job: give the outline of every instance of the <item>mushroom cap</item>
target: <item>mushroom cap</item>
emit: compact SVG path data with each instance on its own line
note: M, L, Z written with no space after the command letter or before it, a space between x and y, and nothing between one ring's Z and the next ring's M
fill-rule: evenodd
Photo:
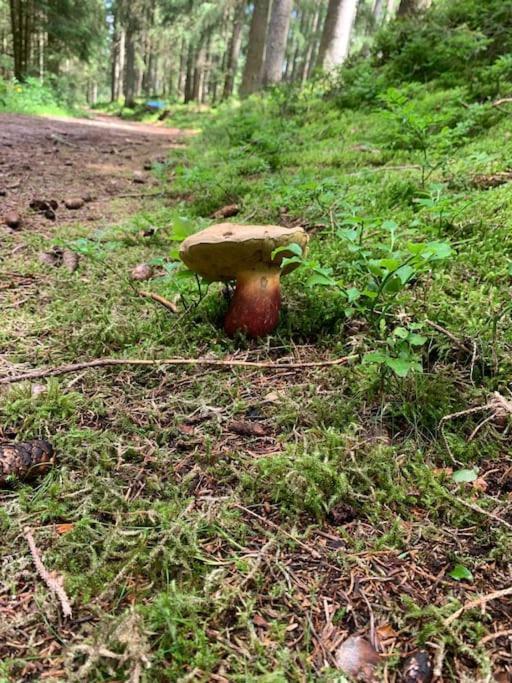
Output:
M181 259L191 270L211 281L234 280L241 271L257 270L259 266L279 266L284 258L293 256L293 252L283 251L272 258L272 253L275 249L294 243L300 244L304 251L309 238L301 227L289 228L273 225L243 225L231 223L222 223L211 226L188 237L181 245L179 253ZM290 273L298 264L287 264L281 274Z

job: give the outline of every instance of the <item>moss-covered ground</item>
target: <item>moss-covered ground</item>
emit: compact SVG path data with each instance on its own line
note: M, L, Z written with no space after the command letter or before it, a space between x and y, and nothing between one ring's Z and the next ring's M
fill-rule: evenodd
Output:
M377 644L383 657L378 680L398 681L402 658L419 646L427 648L446 681L484 681L509 670L511 598L492 599L449 619L463 604L511 586L512 515L511 417L491 400L510 399L511 345L512 212L510 115L506 107L466 104L463 92L417 87L392 92L374 109L348 110L314 94L279 93L204 115L203 133L153 171L168 193L122 223L92 233L89 225L69 224L49 238L35 233L2 237L2 301L0 345L2 377L31 368L108 356L128 358L208 357L297 362L355 356L346 366L277 370L183 367L96 369L46 380L3 387L0 397L0 435L6 440L50 439L58 455L56 467L38 482L16 483L1 493L2 562L0 566L0 680L337 681L335 650L350 633L360 633ZM190 231L209 224L216 209L235 202L241 210L232 221L306 226L311 244L302 266L283 281L284 309L279 329L267 340L226 339L220 322L227 303L220 284L201 288L175 265L176 244ZM47 567L61 574L74 611L71 620L61 618L58 602L36 575L23 530L30 525ZM153 261L159 276L143 286L177 302L178 316L138 295L128 277L132 265ZM76 273L45 268L37 254L53 245L70 246L83 254Z

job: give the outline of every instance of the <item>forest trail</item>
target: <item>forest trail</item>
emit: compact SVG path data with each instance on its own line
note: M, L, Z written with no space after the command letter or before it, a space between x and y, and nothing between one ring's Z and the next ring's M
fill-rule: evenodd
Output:
M185 138L193 132L153 124L129 122L107 115L95 115L90 118L63 118L0 114L0 194L3 215L15 211L22 219L21 230L33 230L47 235L52 234L55 227L73 221L99 223L119 215L119 202L111 202L117 198L123 199L123 213L136 208L139 199L150 193L155 182L150 173L151 164L165 161L169 149L183 146ZM54 200L58 203L54 218L50 219L30 208L30 204L34 199L47 201ZM81 208L73 210L65 208L64 203L69 198L86 200Z

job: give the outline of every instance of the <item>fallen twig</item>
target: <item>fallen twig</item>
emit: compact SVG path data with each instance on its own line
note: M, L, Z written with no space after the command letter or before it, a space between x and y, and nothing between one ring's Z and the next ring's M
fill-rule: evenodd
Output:
M201 358L197 359L177 358L151 360L147 359L101 358L90 361L39 369L16 375L0 377L0 385L72 373L90 368L114 366L151 366L156 367L165 365L192 366L200 365L218 367L242 367L278 370L285 369L319 368L342 365L353 359L357 358L357 354L332 360L307 362L290 362L282 363L268 362L246 361L231 359L226 360Z
M149 298L160 304L173 313L176 314L178 313L178 308L175 303L170 301L166 299L162 296L155 293L146 291L140 290L139 295L144 297Z
M281 527L270 520L265 518L251 510L239 504L235 504L235 507L244 512L254 517L264 524L269 526L285 536L310 553L315 559L321 559L321 554L313 548L286 531Z
M443 334L451 340L459 349L464 351L469 354L473 354L473 351L454 335L446 329L437 323L426 318L425 322L434 329Z
M466 611L473 608L486 605L489 602L512 594L512 585L507 588L496 591L479 597L466 603L444 620L444 626L449 626L456 620Z
M470 502L456 496L453 496L453 500L467 508L482 515L486 516L503 526L504 526L512 530L512 524L506 520L500 517L496 514L490 511L486 510L475 503Z
M492 106L498 107L503 104L510 103L512 103L512 97L505 97L496 100L492 102Z
M60 602L64 617L72 617L72 611L70 603L63 586L63 578L55 572L48 572L42 561L40 554L37 548L30 527L24 527L24 535L27 541L38 574L48 587L58 598Z

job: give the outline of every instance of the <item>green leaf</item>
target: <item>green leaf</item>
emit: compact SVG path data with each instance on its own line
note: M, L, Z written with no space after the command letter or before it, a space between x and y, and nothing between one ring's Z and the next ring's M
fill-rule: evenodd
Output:
M402 327L396 327L393 331L393 335L401 339L407 339L409 335L409 332L406 328Z
M403 286L401 279L398 275L394 275L387 281L384 287L384 291L390 293L395 293L401 290Z
M474 578L470 570L463 565L457 563L449 573L450 577L456 580L464 580L473 581Z
M290 243L290 244L276 248L272 253L272 259L278 254L285 252L290 253L297 257L302 257L303 251L302 247L296 243Z
M179 217L173 221L171 240L181 242L189 236L193 234L198 231L198 226L191 220L185 217Z
M336 280L329 276L319 272L318 272L309 277L306 282L306 286L310 287L317 286L337 286Z
M358 236L358 231L354 229L339 229L336 233L337 236L343 239L345 239L351 242L357 241L356 240Z
M390 358L386 354L379 352L369 352L365 354L362 360L362 364L381 364L386 362Z
M280 268L284 268L288 265L292 264L303 265L304 261L301 257L293 256L294 257L286 258L286 257L282 259Z
M426 343L427 339L428 338L421 335L413 333L411 333L408 337L407 341L410 345L415 346L421 346Z
M456 483L467 483L475 481L478 477L478 473L476 469L462 469L454 472L453 471L452 478Z
M386 258L388 259L380 259L379 263L381 267L385 268L389 272L397 270L401 264L401 260L390 258Z
M417 361L412 361L408 359L402 358L387 358L386 364L389 368L393 370L398 377L404 378L408 375L411 370L417 369Z
M349 303L353 303L361 297L361 291L356 288L350 288L346 290L346 292L347 298Z

